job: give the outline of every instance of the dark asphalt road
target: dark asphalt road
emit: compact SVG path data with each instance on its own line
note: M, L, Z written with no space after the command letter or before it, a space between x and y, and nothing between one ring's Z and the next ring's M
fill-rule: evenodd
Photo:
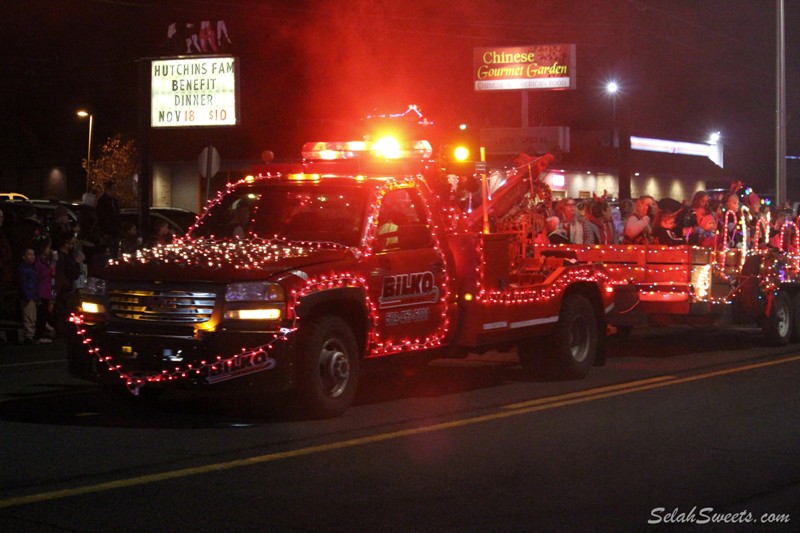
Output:
M167 396L156 409L102 397L91 386L64 376L56 346L34 352L4 352L0 362L0 452L4 465L0 478L0 529L7 531L638 531L657 530L738 531L794 531L800 516L800 349L768 349L749 333L676 329L642 333L623 343L615 340L608 365L580 382L541 383L525 381L510 356L494 354L457 361L442 361L412 376L368 379L355 407L340 419L325 421L292 420L255 395L201 395L183 392ZM766 512L790 517L787 524L730 523L702 525L677 522L699 514L706 507L718 518L760 520Z

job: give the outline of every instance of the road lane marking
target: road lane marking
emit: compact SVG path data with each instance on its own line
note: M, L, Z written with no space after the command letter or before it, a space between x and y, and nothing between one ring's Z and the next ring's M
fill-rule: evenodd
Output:
M743 372L756 369L799 361L800 355L792 357L688 376L683 378L672 376L657 377L524 402L504 406L502 411L469 418L352 439L236 460L175 470L84 486L9 498L0 500L0 509L142 485L164 481L305 456L451 429L464 427L541 411L659 388Z
M575 393L554 397L550 397L554 402L545 404L548 408L557 407L599 399L675 385L762 368L796 361L800 360L800 355L778 360L752 364L748 365L683 377L671 376L662 376L666 379L654 378L650 380L644 380L596 389L589 389L582 395ZM527 412L539 410L527 408L537 406L537 400L504 406L507 409L517 409ZM572 399L577 396L577 401ZM613 390L617 387L621 390Z
M666 376L662 376L630 382L627 382L614 385L569 393L557 396L552 396L503 406L504 409L519 409L539 405L552 403L563 400L568 400L574 398L581 398L589 396L595 396L610 391L625 390L655 383L673 380L677 377L670 375Z

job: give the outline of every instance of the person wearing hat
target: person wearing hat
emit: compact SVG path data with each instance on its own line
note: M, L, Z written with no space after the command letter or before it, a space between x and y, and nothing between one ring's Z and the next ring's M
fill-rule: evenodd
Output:
M715 216L711 214L707 214L700 219L698 227L694 228L689 237L690 244L694 244L698 246L713 248L717 245L717 221Z
M11 225L10 239L12 250L12 256L17 260L21 258L26 249L34 247L35 240L46 233L46 228L42 221L37 214L35 207L31 205L25 205L22 209L22 219L15 224Z
M68 211L64 206L58 206L53 212L53 216L48 230L50 237L62 235L73 230Z

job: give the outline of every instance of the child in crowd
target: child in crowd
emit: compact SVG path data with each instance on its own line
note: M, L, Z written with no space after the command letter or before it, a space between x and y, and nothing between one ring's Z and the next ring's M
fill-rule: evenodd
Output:
M53 298L54 286L55 264L51 251L51 240L48 236L37 240L35 245L36 257L34 265L37 273L37 293L38 299L36 329L36 336L40 342L50 342L51 338L55 332L52 324Z
M22 260L18 267L17 272L19 296L23 322L24 340L24 344L32 344L35 338L37 314L37 273L34 265L35 259L35 253L32 248L26 247L23 252L21 258Z
M717 225L716 218L712 215L704 215L700 221L699 226L694 229L696 233L695 237L697 245L705 247L715 247L717 235Z
M657 244L669 246L674 246L686 244L685 240L676 230L676 219L679 213L673 212L661 211L657 217L656 228L653 234Z

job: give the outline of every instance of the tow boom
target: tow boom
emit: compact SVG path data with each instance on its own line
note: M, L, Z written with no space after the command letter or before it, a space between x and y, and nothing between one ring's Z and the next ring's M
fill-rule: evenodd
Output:
M514 161L515 167L507 172L505 181L499 188L492 193L486 205L489 216L497 219L501 218L517 205L527 192L531 190L529 179L535 179L555 161L554 155L548 153L538 157L531 156L523 152ZM481 228L483 221L483 208L474 210L467 215L470 227L477 230ZM526 176L531 176L526 182Z

